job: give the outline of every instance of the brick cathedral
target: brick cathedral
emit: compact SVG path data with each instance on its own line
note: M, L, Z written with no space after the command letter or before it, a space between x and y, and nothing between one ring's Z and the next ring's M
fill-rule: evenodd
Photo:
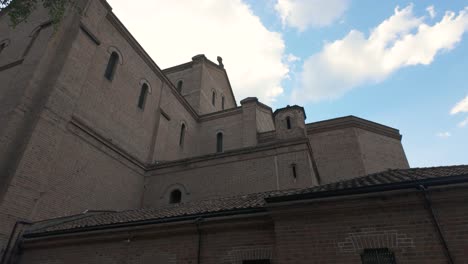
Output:
M39 9L24 23L12 28L5 12L0 15L0 263L159 263L225 264L308 263L468 263L468 224L467 165L424 168L410 168L401 143L401 134L397 129L353 116L308 123L303 107L294 105L274 110L252 96L236 102L222 57L213 62L200 53L184 64L161 70L115 15L106 0L79 0L68 9L62 22L55 28L45 10Z

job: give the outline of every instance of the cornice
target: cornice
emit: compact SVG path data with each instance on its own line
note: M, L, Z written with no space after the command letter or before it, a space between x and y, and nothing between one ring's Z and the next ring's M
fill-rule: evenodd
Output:
M187 69L192 68L193 64L193 62L188 62L186 63L185 63L170 67L162 70L164 74L169 74L180 71Z
M377 123L354 116L347 116L311 123L306 125L308 135L309 134L314 134L333 130L347 128L358 128L389 137L401 140L402 136L397 129L393 128Z

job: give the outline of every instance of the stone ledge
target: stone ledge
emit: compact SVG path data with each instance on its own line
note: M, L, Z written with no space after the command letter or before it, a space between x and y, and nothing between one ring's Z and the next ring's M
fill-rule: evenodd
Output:
M272 143L262 144L255 146L242 148L231 150L221 153L214 153L177 160L171 161L164 161L150 167L149 170L153 171L155 170L172 167L181 166L185 167L192 163L203 162L213 160L221 159L246 154L250 154L258 152L270 150L285 147L289 147L295 145L305 144L307 151L309 151L308 146L309 142L307 138L299 138L301 139L286 140L276 141Z

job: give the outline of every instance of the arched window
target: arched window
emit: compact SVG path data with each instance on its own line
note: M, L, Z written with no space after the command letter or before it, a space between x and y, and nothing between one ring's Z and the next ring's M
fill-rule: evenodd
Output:
M212 105L215 106L215 103L216 95L214 90L212 93Z
M0 46L0 55L6 46L6 43L1 43Z
M222 132L218 132L217 135L216 139L217 139L216 151L219 152L223 152L223 134Z
M149 88L147 84L145 83L144 83L141 88L139 97L138 102L138 108L143 109L144 109L145 104L148 92L149 92Z
M222 106L222 110L226 109L225 108L225 98L226 97L222 96L222 103L221 101Z
M177 89L180 94L182 92L183 82L184 81L180 80L177 82Z
M181 126L180 135L179 142L179 146L183 147L184 143L185 134L186 130L186 128L185 124L182 124Z
M286 117L286 123L287 129L291 129L291 121L290 117Z
M170 202L171 204L180 203L182 198L182 194L180 190L176 189L177 190L173 190L170 195Z
M106 70L104 76L105 74L106 79L110 80L111 81L113 79L118 62L119 58L119 56L116 52L112 52L107 65Z

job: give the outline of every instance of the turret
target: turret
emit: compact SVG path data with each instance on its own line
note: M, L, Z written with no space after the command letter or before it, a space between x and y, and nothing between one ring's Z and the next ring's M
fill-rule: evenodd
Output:
M295 138L306 137L307 133L306 132L305 122L306 116L304 108L296 105L290 106L284 107L286 108L277 109L274 113L275 127L278 140L279 139L286 139Z

